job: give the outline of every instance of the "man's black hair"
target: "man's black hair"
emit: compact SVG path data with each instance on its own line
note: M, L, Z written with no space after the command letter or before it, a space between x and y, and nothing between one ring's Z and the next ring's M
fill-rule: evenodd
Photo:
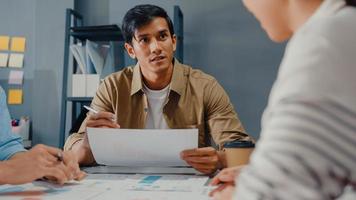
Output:
M147 4L143 4L145 5L138 5L129 10L125 15L122 22L122 33L126 43L132 44L132 40L134 36L136 30L141 27L148 24L154 19L158 17L161 17L165 19L168 25L169 31L172 37L174 35L174 31L173 24L171 20L166 12L163 8L153 5Z

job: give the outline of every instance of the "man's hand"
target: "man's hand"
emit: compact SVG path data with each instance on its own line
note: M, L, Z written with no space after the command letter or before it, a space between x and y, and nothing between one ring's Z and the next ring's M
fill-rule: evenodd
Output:
M246 165L240 165L242 166L233 167L224 169L215 176L210 183L210 185L214 186L219 185L217 188L210 192L209 196L214 196L215 193L218 193L224 190L228 187L235 186L235 180L240 173L241 169Z
M94 114L90 112L88 115L88 118L86 122L86 127L92 127L109 128L120 128L120 125L116 123L116 117L113 113L101 111L95 114Z
M1 173L2 171L1 183L6 184L21 184L34 181L34 180L45 177L56 182L56 183L63 184L67 181L74 179L79 180L83 179L85 176L84 172L80 171L79 166L75 159L73 160L74 156L67 153L63 153L63 161L58 160L58 153L63 151L56 148L43 145L37 145L29 151L15 154L10 160L1 163Z
M184 160L191 166L197 170L205 174L211 174L215 172L215 171L225 165L221 156L213 147L203 147L205 148L200 148L190 149L182 151L180 155L182 160Z
M85 178L86 177L86 173L80 170L77 158L76 157L72 151L67 151L63 152L63 164L72 172L72 176L69 178L72 179L79 181Z
M89 113L86 122L86 127L108 128L120 128L120 125L116 123L116 117L113 113L101 111L95 114L93 113ZM71 152L72 151L76 156L77 154L77 159L80 164L92 164L95 162L89 143L87 133L84 133L84 139L79 141L74 144L73 144Z

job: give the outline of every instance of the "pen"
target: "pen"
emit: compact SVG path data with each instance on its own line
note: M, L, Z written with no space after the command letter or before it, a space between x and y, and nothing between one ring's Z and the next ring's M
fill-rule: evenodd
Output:
M94 114L98 114L98 111L88 106L84 105L83 107L89 111L93 112ZM114 121L115 123L116 119L115 115L114 114L112 117L112 121Z
M88 106L84 105L83 107L87 109L89 111L94 112L92 113L96 114L99 112L95 110L94 109Z
M58 151L56 156L58 161L62 162L63 160L63 153L60 151Z

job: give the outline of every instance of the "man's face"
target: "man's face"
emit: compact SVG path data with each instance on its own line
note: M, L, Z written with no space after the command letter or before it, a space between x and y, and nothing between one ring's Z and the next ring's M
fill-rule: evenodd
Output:
M160 17L157 17L148 24L137 29L132 40L132 45L126 43L125 47L129 55L133 58L137 58L142 71L158 74L163 73L170 69L172 65L173 54L176 49L176 39L175 35L172 36L169 31L168 25L165 19Z

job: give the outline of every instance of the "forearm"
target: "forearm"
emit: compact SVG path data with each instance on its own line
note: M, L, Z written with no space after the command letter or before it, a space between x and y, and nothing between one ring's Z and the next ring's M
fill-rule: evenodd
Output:
M24 151L16 153L9 158L9 160L12 160L17 158L24 154L26 151Z
M4 162L0 162L0 185L6 184L10 183L8 181L8 179L11 177L15 175L15 174L11 173L13 172L12 167L11 167L9 162L11 161L2 161Z
M206 113L206 122L209 128L209 132L215 143L218 146L219 150L222 150L224 143L235 140L251 141L255 142L253 138L247 134L231 102L230 101L228 96L221 86L216 82L208 89L207 94L204 98L206 101L205 109Z

